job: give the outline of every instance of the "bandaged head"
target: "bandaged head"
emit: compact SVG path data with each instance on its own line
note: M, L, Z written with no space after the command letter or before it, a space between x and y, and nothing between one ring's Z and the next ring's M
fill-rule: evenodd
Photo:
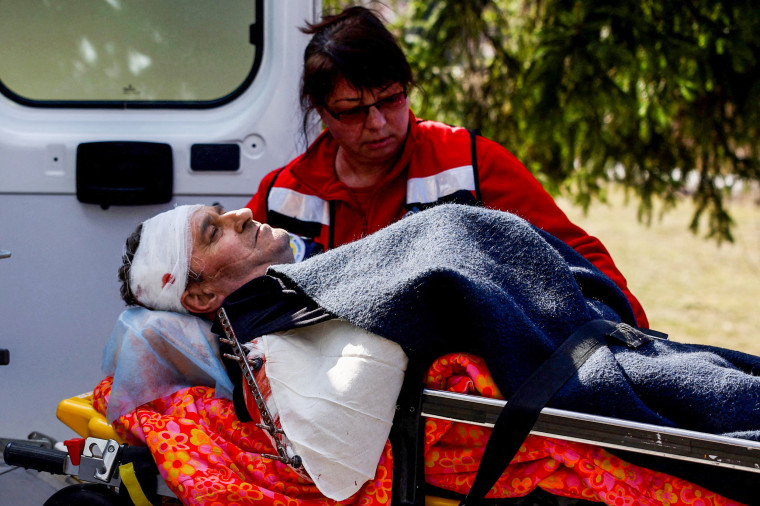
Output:
M203 206L199 205L184 205L160 214L142 223L139 245L130 265L129 285L134 297L143 305L152 309L188 313L181 303L181 297L186 288L190 260L192 252L192 231L189 223L194 213Z

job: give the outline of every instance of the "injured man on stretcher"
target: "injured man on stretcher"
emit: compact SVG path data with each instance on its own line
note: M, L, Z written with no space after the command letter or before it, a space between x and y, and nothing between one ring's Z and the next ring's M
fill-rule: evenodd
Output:
M314 491L297 495L311 480L323 496L342 501L387 488L389 476L380 472L390 457L386 441L408 359L433 363L438 357L468 356L489 378L474 377L475 389L486 383L486 395L508 398L581 326L601 320L629 337L597 349L549 400L550 407L760 441L760 358L727 349L679 343L656 338L635 328L633 313L624 295L605 275L563 243L512 214L470 206L444 205L413 214L370 236L295 264L289 233L254 221L248 209L228 212L214 206L181 206L143 222L128 240L120 273L123 299L133 307L122 313L104 353L104 371L113 378L106 409L108 422L121 421L121 431L150 446L151 436L134 429L152 423L138 407L200 384L211 387L216 398L237 400L226 404L239 425L256 416L236 364L221 365L216 337L224 334L218 322L210 323L223 306L240 342L249 343L250 356L264 357L267 387L280 396L272 406L294 451L303 457L305 470L286 470L296 485L270 488L291 498L315 499ZM556 441L551 444L552 472L527 478L514 464L532 450L528 440L491 494L513 498L540 487L558 494L615 504L616 498L629 497L642 504L660 504L665 491L690 486L702 497L715 497L715 504L736 504L709 491L746 501L747 487L690 473L692 485L680 480L678 464L662 473L634 466L596 448L626 471L600 470L606 478L559 478L555 472L560 459ZM466 471L457 478L455 468L432 477L434 440L425 445L428 482L465 494L471 483L483 443L470 434ZM192 476L200 468L165 458L180 453L164 434L154 454L166 479L184 470ZM232 457L233 472L243 472L252 462ZM204 486L188 475L177 490ZM200 439L195 432L173 442Z

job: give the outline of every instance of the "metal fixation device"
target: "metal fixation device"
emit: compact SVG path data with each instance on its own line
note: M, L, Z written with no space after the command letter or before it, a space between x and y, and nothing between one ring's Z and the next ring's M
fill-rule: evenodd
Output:
M296 455L289 457L282 442L283 430L276 427L272 417L254 377L254 369L259 370L263 364L261 360L249 362L244 349L239 342L231 325L225 310L222 308L216 313L226 337L218 339L232 348L232 354L225 353L224 356L238 363L264 423L255 424L260 428L268 432L275 444L278 455L260 454L263 457L279 461L298 469L303 464L300 456Z
M118 480L118 472L117 472L121 447L117 441L90 437L86 439L84 450L79 463L78 474L86 479L90 481L110 484L114 479Z

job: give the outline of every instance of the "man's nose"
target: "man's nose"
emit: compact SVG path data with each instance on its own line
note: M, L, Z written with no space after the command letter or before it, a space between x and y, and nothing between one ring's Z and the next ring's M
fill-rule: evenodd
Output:
M243 208L225 213L225 218L231 221L234 227L237 232L242 232L244 227L247 222L252 220L252 211L247 208Z

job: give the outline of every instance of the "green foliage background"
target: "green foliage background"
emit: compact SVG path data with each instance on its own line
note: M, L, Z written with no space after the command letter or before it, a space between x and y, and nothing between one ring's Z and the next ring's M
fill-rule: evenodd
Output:
M638 198L640 219L650 220L655 196L672 206L677 196L688 192L696 204L691 228L695 231L705 224L708 237L732 240L731 219L724 204L730 188L760 180L758 149L760 105L760 6L752 1L666 0L388 0L382 3L365 0L364 5L379 9L405 50L421 89L411 97L417 116L475 128L510 149L541 181L550 192L569 195L585 208L595 199L604 199L608 181L620 182ZM323 0L323 10L334 10L349 5L349 1Z

